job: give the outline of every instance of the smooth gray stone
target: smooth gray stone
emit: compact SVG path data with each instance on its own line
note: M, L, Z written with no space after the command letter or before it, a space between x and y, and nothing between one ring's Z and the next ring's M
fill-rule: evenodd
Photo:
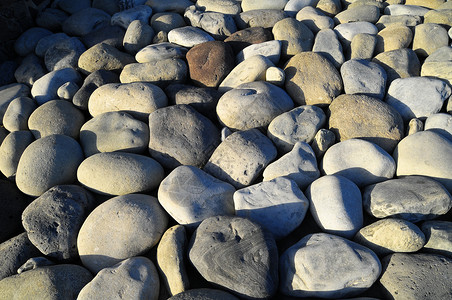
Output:
M173 12L162 12L160 13L155 13L151 18L150 23L151 27L156 31L154 32L161 32L159 31L167 32L171 31L171 30L179 27L183 27L187 25L184 20L183 16L177 13Z
M29 198L19 191L17 187L13 181L1 179L0 182L0 201L2 206L2 210L0 210L0 244L15 236L23 231L23 228L21 224L21 216L23 211L30 202ZM0 266L0 278L3 278L3 266L7 266L8 264L5 259L4 265ZM4 257L3 246L0 245L0 252L3 258Z
M37 140L30 144L23 153L19 161L16 174L16 184L21 191L31 196L38 197L50 188L56 185L73 183L76 179L77 168L83 159L83 152L79 144L73 139L67 136L58 134L44 137Z
M240 299L224 291L208 288L200 288L198 289L191 289L180 293L167 299L169 300L237 300Z
M184 17L189 20L192 26L201 28L208 33L217 40L223 40L238 30L232 16L230 15L217 12L205 12L201 10L197 10L195 6L191 6L184 12Z
M9 105L15 98L22 97L28 97L30 93L30 88L27 86L23 84L17 83L14 83L0 87L0 120L3 120L4 115Z
M80 130L80 142L86 157L101 152L115 152L117 151L135 153L142 153L147 149L149 141L149 128L147 124L136 119L124 112L106 112L95 117L83 124Z
M258 225L247 219L236 217L219 216L209 218L203 221L192 236L189 247L189 258L192 263L205 279L223 287L235 294L243 297L255 299L270 298L276 293L278 282L278 256L275 240Z
M146 46L152 43L154 36L154 30L146 23L142 21L138 20L133 20L130 24L125 34L123 42L124 48L128 53L134 54L136 53Z
M87 49L88 49L100 43L103 43L109 45L118 49L118 50L122 50L123 46L123 41L125 34L126 30L119 26L115 25L113 26L108 23L98 28L93 30L79 38L85 45Z
M151 260L145 257L133 257L120 262L112 267L105 268L99 271L92 281L85 285L76 298L80 300L101 299L114 299L121 298L127 294L127 299L134 300L146 299L153 300L158 300L160 284L158 273L156 268Z
M268 58L272 62L276 65L280 61L281 47L281 41L277 40L273 40L265 42L251 45L246 47L237 54L236 59L237 64L252 56L261 55Z
M3 117L3 125L7 130L11 132L21 130L28 130L28 118L37 107L36 103L33 99L26 97L19 97L11 101L6 110Z
M428 252L443 255L452 258L452 222L446 221L441 221L433 220L421 223L421 230L425 235L427 243L424 246L422 250Z
M276 241L287 236L301 224L308 210L309 202L297 185L293 180L283 177L279 177L269 181L265 181L236 191L233 196L234 200L234 205L237 216L249 219L262 227L266 231L271 233Z
M145 5L139 5L116 13L112 16L110 21L112 26L116 25L120 26L124 29L127 30L130 24L135 20L141 21L146 24L149 24L149 20L152 13L152 7Z
M198 9L202 9L206 11L213 11L220 12L226 14L235 15L241 12L242 11L241 6L241 2L236 0L197 0L195 4Z
M130 194L112 198L101 204L92 211L83 224L78 236L77 244L82 263L91 271L95 273L106 267L110 267L125 259L146 253L157 244L166 229L168 221L168 217L156 198L148 195L140 194Z
M310 7L314 8L317 3L316 2L318 1L314 0L289 0L286 5L285 4L284 10L288 16L293 17L301 10L306 7Z
M307 188L306 192L310 205L310 211L316 222L323 231L350 239L363 227L363 214L361 193L356 184L344 177L335 175L327 175L316 180Z
M45 104L44 103L54 99L58 99L57 92L58 88L64 84L68 82L73 82L77 84L81 83L82 79L79 73L75 69L71 68L66 68L64 69L56 70L48 73L37 80L33 85L31 90L31 94L37 103L40 105Z
M275 161L271 163L264 169L263 176L263 180L266 181L274 179L278 177L283 176L292 180L296 183L301 190L306 190L304 189L321 175L317 165L317 161L314 153L311 147L306 142L297 142L291 151Z
M57 2L57 6L61 9L69 14L73 14L83 9L91 7L91 1L89 0L72 1L70 0L60 0Z
M375 35L379 32L375 25L369 22L361 21L360 22L346 23L335 26L334 29L339 39L343 44L346 49L350 44L354 36L360 33L365 33Z
M124 195L132 193L150 192L158 187L164 176L164 171L160 164L153 159L147 156L132 153L118 152L106 152L95 154L85 159L79 166L77 170L77 180L84 186L90 190L99 194L108 195Z
M46 29L38 27L32 27L21 34L17 39L14 44L14 49L17 54L21 56L26 56L26 55L35 51L36 46L41 38L48 36L52 34L52 32Z
M152 7L154 12L163 12L167 11L179 13L179 14L183 14L186 8L191 5L193 4L193 2L189 0L174 0L170 1L164 0L147 0L146 4Z
M191 166L179 166L170 173L161 183L158 190L158 198L161 205L178 223L187 227L187 229L193 230L205 219L219 215L234 215L233 193L235 192L235 188L228 183L219 180L198 168Z
M42 299L75 299L81 290L87 283L91 281L93 277L88 270L78 265L65 264L49 266L39 268L6 278L0 281L0 298L5 299L27 299L31 298Z
M180 165L190 165L200 167L204 165L220 142L220 132L210 120L199 113L188 105L176 105L159 109L149 115L149 125L150 131L149 148L149 152L152 157L161 163L164 167L172 169Z
M335 23L339 24L355 22L367 22L375 24L380 17L380 10L377 6L373 5L360 5L353 7L349 7L336 15L334 18Z
M233 185L235 188L242 188L252 183L260 175L263 170L270 162L276 158L277 154L277 150L268 138L263 135L259 130L254 129L236 132L228 136L214 151L204 168L205 171L214 176Z
M350 139L337 143L328 149L323 158L320 167L326 175L341 175L352 181L360 187L366 186L372 184L390 179L395 175L396 168L396 164L393 158L385 151L380 147L373 143L359 139Z
M79 87L76 83L70 82L68 82L64 84L57 90L57 94L60 99L63 100L71 101L73 97L76 93L78 91Z
M410 77L419 76L420 74L421 65L417 56L414 51L408 48L404 48L402 49L394 50L381 53L375 56L372 61L377 63L381 65L385 70L387 74L387 84L389 84L396 79Z
M74 106L71 102L63 100L51 100L36 108L30 116L28 120L28 125L29 129L35 137L36 139L55 134L66 135L78 140L80 129L85 122L85 118L82 112Z
M376 63L361 59L353 59L346 62L341 66L340 70L344 85L345 94L362 94L382 100L385 95L387 77L386 72L381 66Z
M42 255L38 249L32 244L28 238L27 234L28 233L24 232L0 244L0 254L2 258L2 263L0 267L0 280L13 275L17 272L18 268L22 265L29 259L33 257Z
M135 57L138 63L145 63L149 62L162 60L172 58L178 58L182 59L186 57L185 56L188 50L181 46L167 42L162 42L164 43L152 44L147 46L143 48L137 53Z
M26 271L33 270L40 267L49 266L55 265L55 263L51 261L44 257L35 257L27 260L17 271L18 274L20 274Z
M21 63L14 72L14 77L18 83L22 83L31 86L35 83L34 82L47 73L47 72L43 64L42 60L38 58L34 53L30 53L23 59Z
M94 8L89 7L75 13L65 20L62 26L62 31L70 36L82 36L87 34L94 30L104 26L110 22L111 16L104 11Z
M73 104L78 108L85 111L88 110L88 102L91 95L97 88L103 85L110 83L119 83L119 76L115 73L111 71L103 70L97 70L88 75L84 80L83 84L74 96L72 100Z
M419 299L421 300L450 298L451 292L449 279L452 275L452 258L448 258L440 255L430 254L413 254L395 253L382 259L383 271L380 279L381 289L386 297L390 298L405 299Z
M383 218L391 216L401 218L412 222L416 222L433 219L448 212L452 206L452 197L448 191L438 182L427 177L419 176L407 176L398 179L394 179L368 186L363 190L363 203L364 207L368 213L378 218Z
M261 9L259 10L254 10L243 12L235 16L235 21L239 29L245 29L249 27L255 27L272 28L278 22L288 17L284 11L276 9Z
M311 51L314 43L314 35L308 27L302 23L292 18L286 18L274 24L272 31L275 40L280 40L282 44L281 51L281 56L286 59L300 52L307 51Z
M285 153L289 152L297 142L302 142L311 143L318 130L324 126L327 119L325 114L322 109L316 106L307 105L303 105L281 114L272 120L268 127L267 135L274 143L280 152Z
M244 12L252 10L267 9L276 9L280 10L284 9L285 5L287 4L288 0L263 0L259 1L251 0L242 0L241 5L242 9Z
M404 15L423 16L431 9L417 5L394 4L393 4L392 4L385 7L384 12L385 15L397 16Z
M38 13L35 20L37 25L43 28L45 28L49 30L54 32L58 32L62 30L62 25L64 21L70 16L61 10L56 8L45 8L44 10Z
M175 295L189 290L189 278L187 274L186 260L187 242L187 234L184 226L180 225L176 225L167 229L163 235L157 247L157 252L156 257L157 261L157 265L160 271L161 279L164 283L170 295Z
M22 215L22 223L27 233L30 240L43 254L61 260L78 258L77 237L80 229L82 225L89 213L95 206L94 199L91 194L81 187L76 185L59 185L51 188L27 206Z
M44 37L40 39L36 46L34 51L37 56L43 58L44 58L46 51L53 46L59 42L66 39L69 39L70 37L64 33L55 33Z
M86 49L82 42L78 38L74 37L72 38L68 38L57 42L50 47L48 49L45 53L44 59L47 70L51 72L57 70L67 68L72 68L76 69L78 66L78 62L79 58Z
M378 279L381 272L381 264L375 253L365 247L341 237L324 233L307 235L283 253L280 259L280 290L283 294L295 297L309 297L338 298L351 297L360 294L371 286Z
M105 84L96 89L90 96L88 103L88 109L90 114L94 117L106 112L117 111L125 112L137 119L142 121L146 121L151 113L160 108L167 106L168 102L167 98L162 89L152 83L144 82L133 82L131 83L113 83Z
M397 176L414 175L428 176L442 184L452 194L452 172L450 167L452 160L452 141L433 131L428 130L415 133L404 138L395 149L393 155L397 165Z
M215 40L211 35L210 35L201 29L196 27L190 26L184 26L186 27L181 27L173 29L168 32L168 41L171 43L177 44L183 47L188 47L190 48L196 45L206 42Z
M17 171L17 167L21 156L26 148L35 140L31 132L27 130L23 131L15 131L8 134L3 141L0 146L0 170L4 176L10 179L14 179Z
M321 29L316 35L312 51L319 53L332 62L336 68L340 68L340 67L344 62L344 55L342 50L342 46L334 30L330 29Z
M281 114L290 110L294 107L294 103L288 94L282 89L272 84L262 81L256 81L242 84L235 88L226 92L219 100L216 109L219 121L224 125L234 130L246 130L254 128L267 127L273 119Z
M425 122L425 125L424 129L436 132L442 135L452 141L452 115L447 113L436 113L438 114L433 114L428 117ZM449 102L451 101L449 98Z

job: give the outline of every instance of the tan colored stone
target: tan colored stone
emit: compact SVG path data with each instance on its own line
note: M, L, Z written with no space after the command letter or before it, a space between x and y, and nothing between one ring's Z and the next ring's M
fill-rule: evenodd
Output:
M437 10L432 10L426 13L424 17L424 23L434 23L445 26L450 27L452 26L452 8L447 9Z
M354 36L351 43L351 59L371 59L374 55L375 50L377 41L375 35L364 33L359 33Z
M120 51L114 47L104 43L100 43L90 48L83 53L79 58L78 65L81 71L88 74L101 69L113 71L118 71L124 68L128 64L135 62L135 60L133 56L126 53Z
M427 57L438 49L444 46L448 46L449 40L447 30L440 25L432 23L425 23L417 25L414 29L414 33L413 44L412 48L418 56L423 57Z
M383 52L404 48L408 48L411 43L413 38L413 34L410 28L404 25L395 24L385 28L378 33L376 37L377 39L376 49L375 50L377 54Z
M334 21L338 24L364 21L368 22L373 23L377 22L380 16L380 10L377 6L371 5L361 5L359 6L351 7L339 13L335 16Z
M340 12L341 12L342 8L341 1L339 0L319 0L316 7L318 9L326 15L332 17L333 17Z
M442 5L447 1L445 0L427 0L429 1L423 0L405 0L405 5L413 5L420 6L432 9L436 9Z

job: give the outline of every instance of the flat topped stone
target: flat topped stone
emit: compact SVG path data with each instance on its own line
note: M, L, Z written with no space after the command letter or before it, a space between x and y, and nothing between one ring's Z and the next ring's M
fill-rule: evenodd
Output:
M214 40L214 38L206 32L199 28L191 26L186 26L184 27L176 28L171 30L168 34L168 41L172 43L177 44L184 47L192 47L198 44Z

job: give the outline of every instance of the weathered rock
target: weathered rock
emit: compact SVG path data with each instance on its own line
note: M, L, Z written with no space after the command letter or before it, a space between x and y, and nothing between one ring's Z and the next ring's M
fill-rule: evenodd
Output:
M265 81L275 85L281 87L284 85L285 79L285 75L284 71L280 68L276 67L270 67L266 70L265 75Z
M142 22L145 24L149 24L149 20L152 13L152 7L145 5L138 5L133 7L116 13L112 16L110 21L111 25L117 25L127 30L129 26L133 21L137 20Z
M362 33L358 33L353 37L350 45L350 49L351 53L350 55L351 59L367 59L369 60L373 58L376 46L377 40L374 34Z
M204 168L205 171L218 178L231 184L237 188L242 188L250 184L260 175L263 170L277 155L277 151L269 139L256 129L252 129L245 131L238 131L228 136L215 150Z
M345 94L362 94L380 99L381 100L384 98L387 78L386 71L381 66L376 63L361 59L352 59L343 64L340 69L341 74L344 85Z
M352 181L360 187L387 180L393 178L396 168L396 163L389 154L376 144L360 139L350 139L336 144L329 148L325 154L321 163L321 168L326 175L341 175Z
M26 271L33 270L37 268L47 266L51 266L55 265L55 263L44 257L40 256L41 257L35 257L28 259L18 270L17 268L17 273L20 274Z
M131 193L149 192L156 188L160 183L164 176L163 169L159 163L150 157L131 153L114 152L96 153L85 159L78 168L77 173L77 178L79 182L90 190L100 194L113 195L125 195Z
M78 257L77 244L77 237L80 229L84 221L88 214L95 206L94 199L86 190L79 186L75 185L59 185L51 188L27 206L22 215L22 223L27 233L30 240L43 254L60 260L69 259L73 259Z
M204 31L202 29L191 26L184 26L186 27L181 27L173 29L168 32L168 38L169 42L185 47L192 47L199 44L210 41L214 41L214 38Z
M452 65L452 47L446 46L437 50L428 57L426 59L423 65L422 64L421 75L422 76L436 77L445 81L452 85L452 73L451 69Z
M372 285L379 277L381 270L381 264L376 255L369 249L344 238L324 233L310 234L306 236L297 243L285 251L280 258L280 291L284 294L297 297L318 297L335 298L350 297L361 293Z
M123 42L124 49L128 52L132 54L136 53L146 46L152 43L154 36L154 31L151 26L144 22L140 20L135 20L130 23L125 34Z
M332 29L334 26L334 21L329 17L324 14L318 9L314 8L314 7L309 5L304 7L300 10L297 11L296 16L296 20L301 21L305 25L315 34L324 29Z
M187 49L172 43L165 42L161 43L149 45L143 48L137 53L135 57L138 63L145 63L149 62L156 61L173 58L184 58L187 52Z
M311 147L315 153L316 157L320 159L329 148L330 147L336 142L336 138L334 132L331 131L326 129L320 129L316 134L313 141L312 142Z
M201 28L208 33L213 37L218 40L224 40L228 36L237 31L237 28L233 18L231 15L222 13L199 10L194 6L190 6L184 13L184 17L190 21L192 27L193 26Z
M278 281L278 257L276 244L272 236L267 233L258 225L247 219L236 217L219 216L208 218L202 222L192 237L189 247L189 258L192 263L205 279L221 286L242 297L253 298L269 298L276 293Z
M452 197L446 189L439 183L427 177L419 176L408 176L397 179L394 179L372 185L366 187L363 193L363 204L368 213L376 217L381 218L392 216L404 219L413 222L432 219L448 212L452 206Z
M185 255L187 246L187 239L185 227L181 225L175 225L166 230L161 239L157 248L157 265L160 271L161 277L170 295L174 295L185 292L189 289L189 278L186 269Z
M85 285L76 298L81 300L98 299L109 299L120 298L127 294L127 299L142 299L157 300L159 293L159 279L157 270L152 261L145 257L132 257L120 262L112 267L105 268L99 271L92 281Z
M375 24L380 17L380 10L377 6L373 5L359 5L361 6L349 7L338 14L334 17L334 21L338 24L357 22L367 22Z
M446 256L452 257L452 222L446 221L439 221L434 220L430 221L422 222L421 229L425 235L427 243L423 246L423 251L429 252Z
M24 151L18 163L16 175L16 184L21 191L31 196L39 196L53 186L61 184L67 184L75 182L77 168L83 159L83 152L80 146L75 140L68 136L56 134L44 137L37 140L30 144Z
M312 51L319 53L332 62L336 68L340 68L340 67L344 62L344 55L342 50L342 46L337 37L336 33L331 29L323 29L318 32L316 36Z
M87 34L96 29L98 29L109 23L111 16L104 11L94 8L89 7L77 12L73 14L63 22L62 27L63 31L70 36L82 36Z
M81 71L88 74L101 69L111 71L115 71L119 72L121 70L127 65L135 62L134 58L130 55L122 52L110 45L103 43L99 43L90 48L83 53L80 57L78 61L78 65Z
M425 299L448 298L451 294L449 281L446 279L452 277L452 258L447 258L440 255L428 254L411 254L395 253L382 259L383 270L380 280L381 288L387 297L399 299ZM420 269L425 271L419 273Z
M17 171L17 167L20 159L24 151L34 140L34 138L30 131L25 130L23 131L15 131L8 134L3 141L0 146L0 170L4 176L10 179L14 179Z
M78 61L80 56L86 51L85 47L79 39L75 37L63 39L54 44L47 49L44 56L44 60L47 70L51 72L57 70L67 68L72 68L76 69L78 65Z
M287 63L284 69L286 76L286 80L285 87L287 92L295 102L300 105L323 105L330 104L335 96L339 95L343 87L341 78L339 73L332 63L318 53L310 52L302 52L291 58Z
M22 97L28 97L30 93L30 89L27 85L17 83L13 83L5 86L0 87L0 120L3 120L4 115L9 105L15 98Z
M329 129L335 133L338 141L343 141L354 138L362 139L373 143L383 148L386 152L391 153L404 136L404 125L403 120L398 111L385 103L375 98L363 95L342 95L334 99L328 110L330 116L329 123Z
M47 73L40 59L34 54L30 53L23 59L21 65L14 71L14 77L18 83L22 83L27 85L32 86L36 81Z
M184 20L184 19L180 14L173 12L163 12L161 13L157 13L152 15L150 22L151 27L156 31L154 32L161 32L159 31L167 32L171 31L171 30L179 27L183 27L187 25Z
M8 251L6 246L2 244L11 238L24 231L21 225L21 216L23 211L29 203L29 199L25 195L21 193L13 182L1 179L0 182L0 201L2 208L0 212L0 254L2 255L3 261L2 267L0 267L0 278L11 275L3 273L9 268L7 260L12 258L17 259L13 256L18 254L11 251L11 257L8 257L8 254L3 251ZM8 269L15 272L15 268Z
M28 120L28 127L36 139L56 134L66 135L78 140L80 129L86 120L82 112L75 107L72 103L64 100L51 100L36 108L30 116Z
M250 27L236 32L224 40L227 43L232 47L233 51L237 54L246 47L255 44L261 43L272 40L274 39L270 30L259 27Z
M207 300L219 300L217 299L226 300L238 300L238 298L224 291L220 290L213 289L207 288L202 288L198 289L191 289L180 293L169 298L167 299L170 300L194 300L198 299Z
M151 249L159 241L167 226L168 218L165 212L160 206L157 199L151 196L140 194L132 194L115 197L110 199L95 208L87 218L83 224L78 236L77 243L81 260L83 264L91 271L95 273L106 267L110 267L125 259L145 253ZM110 230L115 227L114 231Z
M297 13L301 10L306 7L315 7L318 1L314 0L289 0L286 5L285 4L284 10L287 15L291 17L295 17Z
M26 97L18 97L11 101L6 110L3 117L3 125L7 130L11 132L21 130L28 130L28 119L37 106L34 100L30 98Z
M150 131L149 148L149 152L153 158L160 162L163 166L172 169L180 165L190 165L200 167L204 165L220 142L220 133L213 123L188 105L176 105L165 108L161 108L149 115L149 125Z
M420 63L418 58L414 51L410 49L404 48L402 49L394 50L381 53L375 56L372 61L377 63L381 65L385 70L387 74L387 84L390 84L394 80L398 78L404 78L416 76L419 76L420 72Z
M413 33L409 27L405 25L398 24L394 24L388 27L387 27L380 31L377 35L377 42L375 51L378 53L390 51L404 48L408 48L412 41L413 37Z
M425 23L417 25L414 29L413 45L412 48L419 57L427 57L438 49L444 46L448 46L449 42L449 38L447 32L447 30L440 25L432 23Z
M26 55L34 52L36 46L41 38L48 36L52 34L52 32L46 29L38 27L32 27L22 33L17 39L14 44L14 49L17 54L21 56L26 56Z
M261 27L271 29L278 22L288 17L287 16L284 11L280 10L272 9L263 9L259 10L254 10L243 12L236 16L235 19L238 28L243 29L250 27Z
M423 1L419 0L406 0L405 3L406 5L419 6L432 9L440 9L442 4L443 6L445 2L444 0L437 0L429 1L429 3L424 3Z
M281 56L286 59L300 52L311 51L314 41L314 35L310 29L305 25L303 23L292 18L285 18L275 24L272 30L273 35L275 40L281 41Z
M361 21L359 22L345 23L337 25L334 29L339 39L342 43L344 47L344 50L348 50L351 42L356 35L362 33L374 35L378 33L378 30L376 26L369 22Z

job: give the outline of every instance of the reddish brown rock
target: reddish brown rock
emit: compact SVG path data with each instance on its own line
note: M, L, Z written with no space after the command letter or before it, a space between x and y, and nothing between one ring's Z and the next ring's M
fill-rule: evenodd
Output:
M227 43L232 47L234 53L238 53L246 47L252 44L255 44L273 40L273 36L270 30L266 29L262 27L251 27L236 32L224 40Z
M203 87L217 87L235 66L235 61L232 49L229 45L221 41L212 41L197 45L188 51L186 57L188 64L190 77L196 85Z

